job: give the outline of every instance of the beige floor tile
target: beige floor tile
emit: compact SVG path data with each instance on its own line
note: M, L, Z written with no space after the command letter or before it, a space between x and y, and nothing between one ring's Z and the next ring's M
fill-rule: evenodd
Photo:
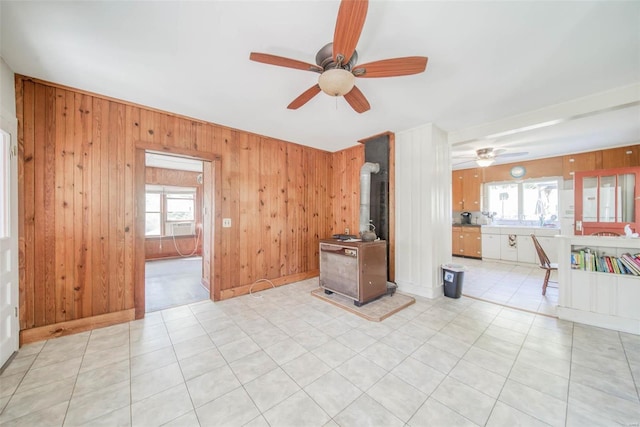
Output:
M330 419L329 415L318 406L304 391L300 390L282 402L273 407L264 413L264 417L270 426L324 426Z
M266 411L298 391L301 388L279 367L267 373L244 385L244 388L260 411L264 413Z
M225 365L208 372L192 379L187 382L187 386L191 399L195 408L198 408L215 399L233 390L241 385L229 367Z
M334 417L361 395L363 392L341 375L335 371L330 371L309 385L304 388L306 392L329 416ZM336 390L341 391L336 394Z
M74 392L74 397L96 391L108 386L125 381L129 381L130 375L130 369L129 360L127 359L122 361L91 370L81 372L77 377Z
M495 403L495 399L451 377L447 377L432 394L431 397L468 419L479 425L484 425L488 418Z
M29 389L23 392L18 391L14 394L6 405L4 410L0 415L0 425L11 420L28 414L34 412L51 407L63 402L67 402L71 399L75 378L69 378L67 379L55 382L39 387Z
M269 355L262 350L261 350L234 361L229 365L240 382L242 384L248 383L256 378L269 372L276 368L278 365L273 361ZM311 371L308 367L314 365L309 365L304 368Z
M185 380L189 380L226 364L226 362L223 357L217 349L213 348L179 361L182 372Z
M50 407L34 411L31 412L23 416L8 421L4 421L0 417L0 424L4 427L15 427L38 426L62 426L67 412L68 402L62 402Z
M233 426L242 425L249 422L261 414L243 387L238 388L216 399L201 407L196 409L197 415L202 426Z
M311 383L332 369L314 354L310 352L308 352L282 365L282 368L300 387L304 387Z
M516 362L509 375L509 379L566 402L567 399L569 380L565 378L527 364L526 363Z
M290 361L307 352L306 349L292 338L288 338L265 348L264 350L277 364L281 365Z
M136 403L131 406L132 420L132 426L136 426L145 427L153 425L161 425L178 417L194 409L185 384L183 383Z
M387 374L387 370L380 367L373 362L361 355L356 355L335 369L337 372L363 391L366 391Z
M419 409L409 421L406 425L413 427L433 426L436 427L474 427L478 425L459 414L436 400L430 397Z
M110 385L88 393L83 394L78 396L74 395L71 400L65 421L65 425L80 425L85 424L92 420L121 408L130 406L130 383L128 379L125 381Z
M175 362L147 372L131 378L131 403L138 402L158 393L173 387L184 382L184 380L180 366L177 362Z
M427 399L427 395L423 393L403 380L392 374L388 374L379 381L367 391L367 394L403 421L407 422Z
M566 402L511 380L507 380L499 399L502 402L531 416L539 419L548 424L556 426L562 426L565 424L566 412Z
M489 427L517 426L540 427L548 426L549 425L529 415L499 401L498 400L487 422L486 426Z
M449 374L449 376L494 398L498 397L507 378L487 370L479 366L475 365L463 360L461 360Z
M363 394L346 408L334 417L334 421L341 426L374 426L397 427L402 427L405 423L402 421L368 395Z

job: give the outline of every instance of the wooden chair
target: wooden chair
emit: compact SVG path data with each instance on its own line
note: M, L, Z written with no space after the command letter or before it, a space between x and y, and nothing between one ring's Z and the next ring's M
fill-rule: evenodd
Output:
M544 250L537 239L534 234L530 234L532 239L540 262L540 266L539 267L546 270L545 276L542 289L542 295L546 295L546 291L549 281L550 276L552 271L558 269L557 263L550 263L549 259Z
M615 232L603 231L599 231L601 232L596 232L591 234L591 236L620 236L620 234Z

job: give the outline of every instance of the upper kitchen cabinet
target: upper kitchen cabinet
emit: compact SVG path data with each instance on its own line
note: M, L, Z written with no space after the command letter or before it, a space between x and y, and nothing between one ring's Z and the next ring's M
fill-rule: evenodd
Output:
M481 194L482 176L481 169L477 168L452 171L452 199L454 211L481 211Z
M631 167L640 165L640 145L635 145L633 146L621 147L602 151L602 169L608 169L626 167Z
M572 179L575 172L584 171L590 171L602 168L602 151L595 151L583 153L563 156L563 177L566 179Z

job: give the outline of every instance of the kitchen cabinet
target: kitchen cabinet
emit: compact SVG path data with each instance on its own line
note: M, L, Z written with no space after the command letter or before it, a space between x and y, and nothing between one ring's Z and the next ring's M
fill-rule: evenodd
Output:
M481 237L482 246L482 255L483 259L501 259L500 247L501 247L501 234L485 234L483 233Z
M501 234L500 246L501 260L517 262L518 260L518 249L517 251L518 236L513 234Z
M557 262L558 255L557 244L554 236L560 233L560 230L555 228L533 227L489 226L483 226L481 238L482 244L482 253L483 259L495 259L513 262L531 264L539 264L536 250L530 235L535 234L549 258L551 262Z
M461 234L461 227L452 227L452 255L460 255L461 241L463 237Z
M482 258L482 239L480 231L480 227L466 226L452 227L452 255L462 256L476 258Z
M482 177L480 168L474 168L468 169L453 171L452 176L452 202L454 211L481 211L481 195Z
M552 236L548 237L535 235L537 239L544 250L551 263L558 263L558 244L556 238ZM539 263L536 253L535 263Z
M531 233L526 234L521 234L517 236L517 256L518 262L525 263L537 263L537 253L534 245L533 240L530 235Z

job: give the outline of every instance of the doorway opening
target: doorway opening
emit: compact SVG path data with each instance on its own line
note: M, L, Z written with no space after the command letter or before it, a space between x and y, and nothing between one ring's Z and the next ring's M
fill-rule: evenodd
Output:
M188 304L208 299L210 295L208 283L205 279L203 257L203 247L209 237L203 234L204 208L204 199L210 200L210 195L205 196L204 191L212 186L204 186L204 160L155 153L147 151L145 155L145 224L144 233L145 273L144 277L145 313Z

